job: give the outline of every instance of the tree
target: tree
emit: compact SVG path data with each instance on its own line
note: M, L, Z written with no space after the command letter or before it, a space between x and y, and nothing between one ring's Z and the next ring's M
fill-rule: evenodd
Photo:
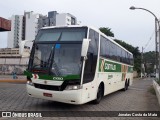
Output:
M109 36L114 37L114 34L111 30L111 28L105 27L101 27L98 29L106 35Z
M142 55L144 55L143 60L143 61L145 65L145 72L149 74L150 73L154 73L155 71L154 72L155 58L155 51L148 51L150 52L146 52Z

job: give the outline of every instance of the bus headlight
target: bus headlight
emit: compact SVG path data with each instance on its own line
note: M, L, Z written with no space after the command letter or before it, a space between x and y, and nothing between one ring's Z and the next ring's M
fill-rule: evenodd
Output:
M34 86L34 83L31 81L27 81L27 84L33 86Z
M82 86L80 85L69 85L64 89L67 90L75 90L82 89Z

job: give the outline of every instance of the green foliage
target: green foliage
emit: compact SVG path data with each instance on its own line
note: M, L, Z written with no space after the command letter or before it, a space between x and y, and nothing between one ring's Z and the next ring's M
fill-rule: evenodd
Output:
M145 61L149 63L155 63L155 51L148 51L150 52L145 52L144 55L144 61Z
M155 59L155 51L150 51L143 54L144 58L143 56L143 61L145 65L145 72L149 74L150 73L154 73L154 69Z
M154 69L155 59L155 51L150 51L143 54L143 61L145 65L145 72L149 74L150 73L154 73Z
M141 56L136 56L138 57L134 57L134 70L138 72L140 75L141 69Z
M110 28L106 27L105 29L105 27L102 27L98 29L106 35L109 36L114 37L114 33L112 32Z

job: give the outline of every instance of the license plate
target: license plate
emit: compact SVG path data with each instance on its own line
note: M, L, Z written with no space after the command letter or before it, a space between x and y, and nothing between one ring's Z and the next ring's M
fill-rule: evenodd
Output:
M52 97L52 94L48 93L43 93L43 96L48 97Z

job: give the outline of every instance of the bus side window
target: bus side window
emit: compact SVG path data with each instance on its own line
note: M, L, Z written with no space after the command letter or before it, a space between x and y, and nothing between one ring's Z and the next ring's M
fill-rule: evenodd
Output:
M105 58L110 58L110 53L109 55L110 51L110 47L109 49L110 43L110 41L102 36L101 35L100 46L100 56L104 57Z
M106 47L106 42L104 38L101 36L100 41L100 56L101 56L106 58L107 56L106 51L107 53L106 49L107 45Z
M117 61L121 62L120 61L121 57L121 48L117 47Z
M130 63L130 55L131 54L127 53L127 61L129 65Z
M89 39L91 39L91 41L90 41L87 55L87 59L85 65L84 74L84 78L83 82L86 83L93 81L95 74L97 62L98 47L99 35L99 34L91 29L90 28L89 35Z
M111 41L109 47L110 51L109 53L110 59L113 59L113 43Z
M109 50L110 41L109 40L105 38L105 44L104 42L105 46L105 50L106 56L108 59L110 56L109 57L110 49Z
M122 62L126 63L125 62L125 52L122 48Z

